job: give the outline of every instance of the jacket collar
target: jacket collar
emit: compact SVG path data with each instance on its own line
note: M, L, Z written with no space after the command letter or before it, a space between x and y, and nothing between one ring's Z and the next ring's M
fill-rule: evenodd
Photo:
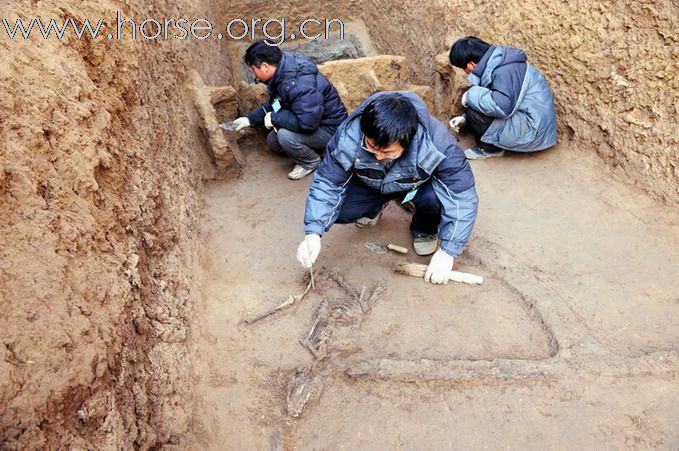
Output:
M470 82L475 85L479 85L482 80L490 59L494 52L495 52L496 46L490 46L488 50L486 51L474 70L467 77Z
M288 69L288 55L284 52L274 74L267 86L268 89L271 94L274 94L279 83L281 82L285 75L285 73Z

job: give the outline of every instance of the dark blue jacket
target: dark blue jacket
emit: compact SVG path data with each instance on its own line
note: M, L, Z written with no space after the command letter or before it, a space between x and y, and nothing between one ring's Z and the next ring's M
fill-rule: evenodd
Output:
M516 48L491 45L468 78L473 85L466 94L468 107L495 119L480 139L484 142L505 149L522 152L527 152L545 149L557 144L557 133L556 114L553 95L545 77L534 67L528 63L525 52Z
M338 129L327 147L326 156L315 174L307 201L305 215L305 233L323 235L337 219L346 195L346 188L350 179L355 176L366 185L383 193L391 193L411 191L426 182L430 182L441 205L441 219L438 232L441 239L441 248L454 257L461 254L471 235L477 212L478 200L471 168L457 142L444 125L430 115L424 102L413 92L401 92L415 107L418 113L419 125L415 136L406 150L388 170L373 155L362 148L363 135L360 126L360 117L367 103L376 97L394 93L382 92L373 95L356 110Z
M328 79L318 71L316 64L303 54L295 52L284 52L281 60L274 75L267 85L270 96L270 101L247 114L252 126L259 126L263 125L265 114L272 111L272 102L276 99L280 100L281 107L279 111L272 114L272 123L277 129L281 128L300 133L313 133L319 126L338 127L347 117L347 111L337 91Z

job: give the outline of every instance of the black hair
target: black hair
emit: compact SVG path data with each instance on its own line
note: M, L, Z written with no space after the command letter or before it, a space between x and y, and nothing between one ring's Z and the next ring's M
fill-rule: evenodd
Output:
M365 107L360 120L360 126L363 133L374 142L375 146L381 149L385 148L398 141L406 149L417 131L418 121L417 111L411 102L401 94L395 93L380 96L373 100Z
M470 61L478 64L481 59L491 45L476 37L472 36L466 36L456 41L452 46L449 55L450 64L459 68L465 68Z
M243 58L246 65L251 66L260 67L262 63L266 63L277 66L279 64L282 57L282 52L278 46L265 40L261 40L254 43L248 47Z

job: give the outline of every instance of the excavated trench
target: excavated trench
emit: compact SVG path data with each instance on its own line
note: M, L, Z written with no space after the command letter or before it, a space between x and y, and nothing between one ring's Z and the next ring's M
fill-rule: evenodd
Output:
M671 448L679 439L672 427L676 413L676 291L678 171L677 138L670 125L677 112L671 96L657 97L657 91L679 91L675 72L652 61L676 61L676 5L670 1L619 6L617 2L582 5L538 1L426 2L411 0L343 1L325 5L285 0L273 9L261 2L209 2L157 0L146 6L124 6L125 17L205 17L222 24L233 18L344 19L347 39L316 43L287 42L284 46L314 54L351 109L377 89L413 89L442 120L454 113L464 80L437 58L457 37L473 33L490 41L524 48L551 81L557 101L561 145L547 154L474 167L484 208L471 246L457 265L488 278L482 287L453 286L445 292L393 275L390 268L398 259L368 253L364 240L407 242L407 213L390 206L379 229L362 234L347 226L324 238L323 281L326 299L313 295L289 312L247 327L241 320L266 310L300 289L303 279L293 259L307 182L292 184L283 177L289 163L267 154L261 133L228 136L215 127L257 104L263 95L239 60L246 43L199 41L0 40L2 102L0 121L0 449L260 448L449 447L451 429L462 447L540 445L547 446L569 426L572 442L591 448L595 443ZM89 18L114 17L121 6L113 2L46 1L0 6L2 17ZM345 299L378 282L387 286L368 309ZM626 392L628 380L645 388L611 398L611 393ZM344 287L328 275L334 270L348 281ZM520 381L541 371L541 383ZM613 373L615 380L586 379ZM327 328L309 334L316 322ZM525 410L524 398L536 407Z

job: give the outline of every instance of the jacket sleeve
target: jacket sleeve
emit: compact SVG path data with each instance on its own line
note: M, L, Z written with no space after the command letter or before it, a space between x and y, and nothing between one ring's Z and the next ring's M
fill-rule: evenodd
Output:
M310 133L314 131L318 128L324 113L324 99L322 94L318 90L314 79L314 85L304 85L300 80L294 90L290 90L289 109L282 109L272 115L272 124L278 128L284 128L295 132L306 133Z
M475 223L478 205L478 197L474 186L469 189L458 193L451 191L447 185L439 177L434 177L432 182L434 190L442 204L441 221L439 228L439 236L441 239L441 248L450 255L456 257L462 254L464 249L468 243Z
M497 68L493 73L491 83L489 87L477 86L473 86L468 90L466 100L469 107L488 116L498 118L507 118L514 112L521 90L527 67L526 63L517 63Z
M317 234L321 236L328 231L339 215L343 203L346 197L346 190L353 173L351 169L345 170L333 156L333 149L338 140L336 135L328 145L325 157L315 174L310 189L310 193L307 199L304 218L305 234Z
M252 127L261 126L264 124L264 117L266 113L272 111L271 102L267 102L254 109L246 115L248 118Z
M476 218L478 206L478 197L474 185L474 181L470 166L457 142L450 136L446 141L446 149L441 149L446 156L436 169L432 175L432 187L442 206L441 211L441 221L439 225L439 236L441 240L441 248L450 255L459 256L469 242Z
M272 115L272 124L278 129L283 128L294 132L301 133L303 132L301 125L296 115L291 111L286 109L282 109Z

